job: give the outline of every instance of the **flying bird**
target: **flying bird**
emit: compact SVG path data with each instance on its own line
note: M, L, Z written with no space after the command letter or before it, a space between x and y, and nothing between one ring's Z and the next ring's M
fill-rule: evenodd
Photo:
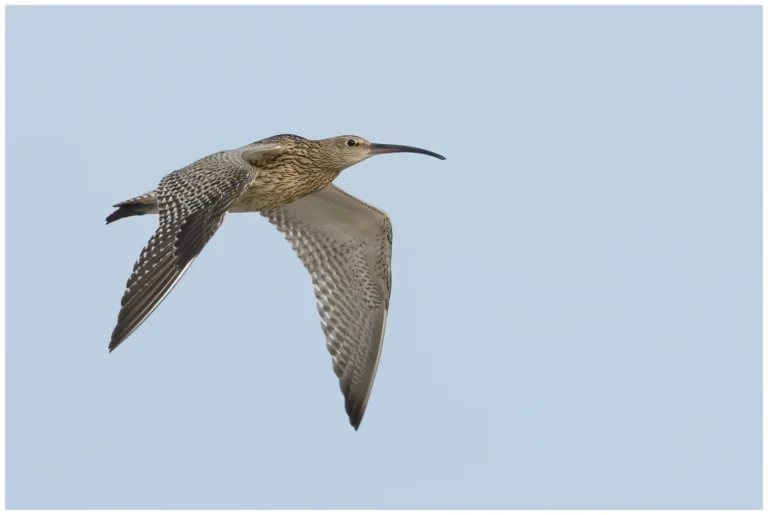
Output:
M389 217L382 211L360 200L332 184L341 171L374 155L405 152L424 154L443 160L441 155L416 147L372 143L358 136L345 136L316 140L286 134L270 137L233 150L219 151L164 176L155 190L112 206L117 208L106 220L107 224L126 217L153 214L159 214L159 226L141 253L127 282L118 317L109 345L110 352L128 338L149 316L171 291L222 223L227 213L257 212L264 216L285 236L311 276L327 348L345 400L345 408L352 426L357 430L363 418L376 374L384 336L391 289L392 226Z

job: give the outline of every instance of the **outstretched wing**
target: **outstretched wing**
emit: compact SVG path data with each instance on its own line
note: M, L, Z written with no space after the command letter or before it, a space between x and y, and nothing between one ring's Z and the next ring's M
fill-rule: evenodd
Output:
M390 221L386 214L348 194L333 184L323 189L289 204L262 212L286 237L311 275L328 349L332 357L334 371L339 378L350 422L355 429L359 427L369 399L378 365L384 335L391 288L391 269L392 231Z
M156 191L159 210L159 227L142 252L127 283L117 324L112 334L109 350L113 350L141 325L173 288L219 227L229 207L254 179L253 171L237 152L221 152L202 159L163 178Z

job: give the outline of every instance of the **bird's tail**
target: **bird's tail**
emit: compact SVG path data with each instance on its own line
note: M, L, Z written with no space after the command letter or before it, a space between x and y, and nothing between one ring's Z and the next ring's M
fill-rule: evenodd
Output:
M106 218L106 223L109 224L120 219L132 216L137 216L154 213L158 212L155 192L154 191L114 205L117 209Z
M106 218L106 224L109 224L123 218L133 216L137 216L147 214L146 211L143 211L132 205L120 205L115 211Z

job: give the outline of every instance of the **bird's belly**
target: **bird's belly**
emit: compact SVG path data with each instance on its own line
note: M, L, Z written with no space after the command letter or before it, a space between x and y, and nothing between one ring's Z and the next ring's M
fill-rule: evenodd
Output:
M233 204L228 212L256 212L290 203L304 196L319 190L331 183L335 176L331 177L323 174L316 174L301 176L280 177L279 174L266 174L262 173L257 176L250 185Z

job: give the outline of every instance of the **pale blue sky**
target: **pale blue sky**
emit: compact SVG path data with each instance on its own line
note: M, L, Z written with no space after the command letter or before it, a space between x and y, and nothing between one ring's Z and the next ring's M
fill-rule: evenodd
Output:
M761 496L761 8L40 8L7 9L7 506L11 508L760 508ZM284 132L319 138L352 133L380 142L420 146L446 155L447 162L411 155L378 157L346 171L336 183L390 214L394 227L393 291L386 341L375 387L359 433L350 428L322 336L309 278L281 235L258 215L231 215L164 305L113 354L106 351L126 280L157 219L143 216L104 226L111 204L151 189L167 173L207 154Z

